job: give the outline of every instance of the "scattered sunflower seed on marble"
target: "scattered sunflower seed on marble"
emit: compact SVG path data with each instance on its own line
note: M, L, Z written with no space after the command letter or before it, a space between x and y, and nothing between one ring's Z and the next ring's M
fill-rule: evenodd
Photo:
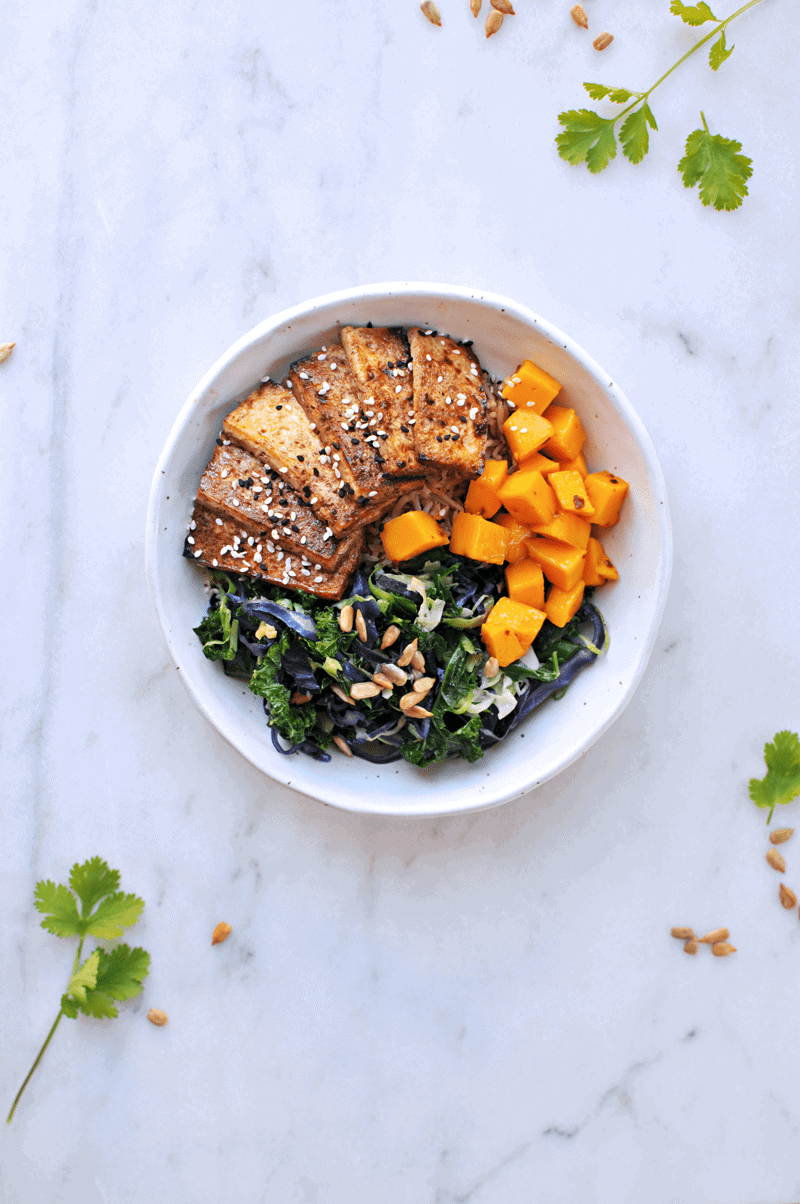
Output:
M424 0L419 6L422 12L429 22L441 28L442 23L441 16L437 6L432 0Z
M0 346L0 363L4 362L11 354L17 343L2 343Z
M570 9L570 14L575 24L585 29L588 29L588 18L585 10L581 4L576 4Z
M766 855L766 859L772 868L781 873L785 872L786 865L785 860L781 854L777 852L776 848L771 848Z
M771 831L769 838L770 842L774 845L784 843L790 839L794 832L794 828L782 828Z
M480 12L482 4L482 0L470 0L470 9L472 13L473 17L477 17Z
M790 910L794 908L797 904L797 896L792 890L781 883L779 889L779 896L781 904L785 909Z
M231 925L221 920L215 927L212 936L212 946L225 941L230 935L232 930Z
M495 9L492 10L487 17L485 25L485 31L487 39L497 33L501 27L504 19L503 14Z

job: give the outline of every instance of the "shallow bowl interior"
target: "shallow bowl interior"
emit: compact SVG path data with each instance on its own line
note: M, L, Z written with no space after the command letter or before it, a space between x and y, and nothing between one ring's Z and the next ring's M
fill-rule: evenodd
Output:
M603 370L572 341L526 308L498 296L442 285L397 283L364 287L319 298L264 321L230 348L198 385L179 414L156 469L149 504L146 549L148 583L167 644L192 699L205 716L242 755L271 778L316 799L351 811L407 816L438 815L482 809L513 799L555 776L591 746L623 710L635 690L653 646L667 592L671 567L671 535L663 477L651 441L629 402ZM472 341L482 365L497 378L509 374L525 357L534 360L564 385L558 401L576 407L588 436L584 451L591 468L616 472L632 485L621 522L604 536L604 545L620 572L620 581L599 591L595 598L610 631L609 652L580 675L561 700L546 702L510 737L475 764L453 762L423 770L401 762L380 766L334 754L329 764L301 756L283 757L274 750L260 701L242 683L224 676L220 664L206 661L193 631L207 608L204 574L181 555L195 492L226 413L266 375L281 379L292 361L335 338L341 324L419 325Z

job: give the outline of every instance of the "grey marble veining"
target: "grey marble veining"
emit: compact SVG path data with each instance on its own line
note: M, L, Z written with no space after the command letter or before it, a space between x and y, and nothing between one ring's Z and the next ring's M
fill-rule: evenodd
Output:
M488 43L464 0L440 0L443 29L429 27L414 3L272 5L70 1L9 9L3 20L4 171L0 180L0 340L18 342L0 374L8 448L0 481L3 514L5 677L2 758L5 1038L0 1044L3 1096L9 1103L54 1017L70 964L66 944L40 930L31 895L40 876L63 880L73 862L100 853L148 904L132 937L153 955L145 990L115 1021L64 1020L0 1148L1 1204L286 1204L529 1204L788 1204L799 1199L796 990L800 922L778 904L763 820L746 798L766 738L797 723L797 413L796 28L779 2L756 7L735 27L736 54L715 75L694 59L652 98L660 129L640 167L619 159L598 179L559 161L552 146L558 110L583 105L582 79L645 87L696 37L661 7L591 0L590 27L617 35L601 56L555 0L517 0L518 14ZM521 801L470 818L400 822L341 814L265 780L208 728L179 684L148 602L141 557L146 499L155 462L183 398L222 351L265 315L333 288L395 278L474 284L519 299L568 332L620 382L655 440L670 490L677 559L667 612L648 672L627 712L577 764ZM709 213L681 184L675 166L700 111L755 160L749 198L735 214ZM677 923L730 927L736 956L687 958L666 934ZM209 934L223 917L234 927L228 942L212 949ZM787 845L787 885L798 884L794 844ZM151 1005L170 1014L163 1030L145 1022Z

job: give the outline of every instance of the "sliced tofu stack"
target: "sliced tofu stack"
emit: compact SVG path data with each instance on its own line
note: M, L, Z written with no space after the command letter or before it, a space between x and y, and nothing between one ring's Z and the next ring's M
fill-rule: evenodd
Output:
M335 569L350 553L353 534L337 540L330 526L317 517L308 500L286 483L281 475L239 447L218 445L202 477L196 501L206 509L235 521L242 518L252 524L262 541L267 540L290 552L311 557L329 571Z
M363 529L354 537L347 555L333 571L326 570L318 560L308 554L294 555L281 549L270 551L265 541L260 540L258 526L246 520L223 517L196 503L183 553L199 565L263 579L272 584L295 590L304 590L326 600L340 600L360 557L364 541Z
M438 334L425 334L417 328L411 328L408 333L413 364L414 412L415 419L414 434L416 452L421 462L455 469L470 477L477 476L483 471L488 434L487 401L482 385L481 367L470 347Z
M386 459L382 451L388 438L388 431L379 424L371 426L362 409L360 386L350 368L342 345L334 344L293 365L290 374L294 394L309 419L315 426L335 466L343 471L347 465L355 482L363 521L372 521L384 513L413 483L390 481L384 474Z
M307 498L315 513L329 525L337 536L343 535L363 522L363 507L357 504L357 491L348 464L337 466L325 451L315 427L291 392L280 384L268 383L254 391L224 420L223 433L227 439L248 451L282 476L293 489Z
M361 388L361 409L370 431L383 430L387 437L382 441L381 454L385 461L381 468L386 476L399 478L424 477L424 469L418 459L414 446L413 383L408 342L404 329L345 326L339 334L351 370Z

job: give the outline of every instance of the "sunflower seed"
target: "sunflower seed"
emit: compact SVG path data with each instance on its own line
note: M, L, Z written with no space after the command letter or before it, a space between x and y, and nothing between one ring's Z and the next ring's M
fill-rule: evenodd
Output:
M473 16L477 18L481 10L482 0L470 0L470 8Z
M712 944L711 949L713 956L720 957L726 956L731 953L737 951L735 947L730 944L726 941L722 941Z
M341 631L347 633L352 631L354 616L354 610L353 606L348 604L342 608L339 614L339 626Z
M355 612L355 624L357 635L363 644L367 641L368 636L366 624L362 611L360 609Z
M608 47L614 41L614 36L605 30L594 39L592 45L596 50L601 51Z
M695 955L698 950L698 941L693 937L685 941L684 950L687 954Z
M372 675L372 681L382 689L392 690L394 684L390 678L382 672L379 671Z
M571 8L570 13L574 22L579 26L585 29L588 29L588 18L585 10L581 4L576 4Z
M417 651L418 644L418 640L416 637L411 643L407 644L397 662L400 667L404 667L412 663L412 659Z
M493 678L499 671L499 663L496 657L489 657L483 669L483 673L486 678Z
M408 678L407 673L402 669L391 663L389 663L381 667L380 673L391 681L393 685L404 685Z
M350 697L358 700L367 698L376 697L381 691L381 687L372 681L366 681L353 684L350 690Z
M490 0L490 3L493 8L502 14L507 15L515 15L515 11L510 1L511 0Z
M385 650L386 648L391 646L396 642L400 635L400 629L394 625L390 625L384 634L380 646L381 650Z
M781 854L776 851L776 849L772 848L766 853L766 859L771 866L777 871L783 873L786 865L785 860Z
M435 3L431 0L423 0L419 7L429 22L435 25L441 27L442 23L440 13Z
M793 891L781 883L779 889L779 893L780 901L786 910L793 909L797 904L797 897Z
M730 934L728 929L723 927L711 931L701 938L699 938L701 943L705 943L712 944L726 941Z
M793 828L780 828L771 832L769 837L771 844L776 845L788 841L793 834L794 830Z
M694 933L691 927L680 926L671 928L671 936L675 938L685 940L694 939Z
M485 27L485 33L487 39L499 31L503 23L503 14L494 9L487 16Z
M225 922L219 922L213 930L212 939L212 946L225 941L230 935L232 930L231 925Z
M147 1019L153 1024L157 1026L164 1026L168 1021L168 1017L166 1013L160 1009L156 1008L151 1008L147 1014Z
M421 706L415 705L407 710L405 713L408 717L417 718L432 718L432 713Z
M4 362L10 355L16 345L15 343L4 343L0 345L0 363Z
M400 698L400 709L405 713L420 703L424 698L426 694L419 694L415 691L411 691Z
M334 737L334 743L346 756L351 757L354 755L346 742L342 737L338 735Z

